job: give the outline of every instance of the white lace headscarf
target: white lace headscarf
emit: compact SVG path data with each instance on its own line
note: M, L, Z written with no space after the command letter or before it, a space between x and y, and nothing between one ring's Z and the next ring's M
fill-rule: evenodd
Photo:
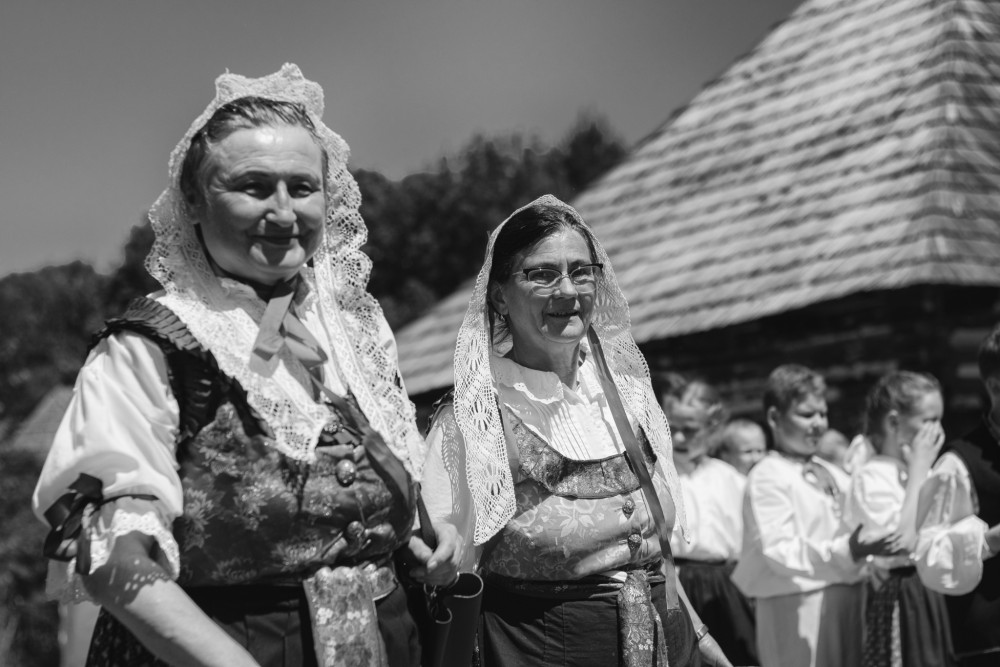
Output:
M250 370L251 353L266 303L256 298L239 297L214 274L198 237L181 189L180 174L193 137L220 107L239 98L256 97L302 105L313 123L329 162L326 177L326 217L323 241L312 259L313 268L304 267L302 273L318 303L340 372L369 421L411 473L419 477L424 448L415 423L414 409L403 388L394 354L382 346L380 333L389 331L379 304L366 289L372 261L360 251L368 233L358 210L362 199L357 184L347 168L350 147L321 121L324 103L321 85L305 79L297 66L286 63L279 72L257 79L226 73L216 79L216 97L193 123L169 157L170 184L148 213L156 240L145 263L151 275L160 282L167 294L159 300L179 317L201 344L213 353L223 372L237 380L246 392L249 403L273 430L275 448L297 460L312 461L318 437L330 414L296 378L304 372L285 349L280 353L281 361L271 377L264 377Z
M665 416L652 389L648 366L631 335L629 309L606 252L575 209L551 195L545 195L514 212L490 235L485 259L459 333L454 359L455 379L454 408L456 420L467 447L467 473L476 513L475 544L483 544L506 524L516 511L513 482L492 369L492 358L504 356L511 348L510 336L493 346L489 323L488 287L496 238L510 219L522 211L535 206L545 206L565 211L577 221L590 238L595 254L594 261L604 265L596 292L592 325L600 337L611 372L625 408L645 433L664 473L676 510L676 523L686 532L686 519L673 462L671 436Z

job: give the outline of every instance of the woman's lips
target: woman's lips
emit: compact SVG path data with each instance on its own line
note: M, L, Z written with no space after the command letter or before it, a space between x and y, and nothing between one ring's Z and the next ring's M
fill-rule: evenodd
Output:
M299 240L299 235L290 235L288 236L260 236L254 237L260 242L278 245L288 245L295 241Z

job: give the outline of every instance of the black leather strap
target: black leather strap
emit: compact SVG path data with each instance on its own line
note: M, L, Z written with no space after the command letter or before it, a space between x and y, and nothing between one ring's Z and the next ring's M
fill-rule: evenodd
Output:
M644 459L641 446L632 429L606 361L601 343L595 330L592 326L587 333L592 353L597 364L602 385L619 433L625 448L625 455L640 484L648 510L653 519L664 562L664 573L666 578L667 601L670 608L677 608L679 603L676 587L675 568L670 547L667 524L660 501Z

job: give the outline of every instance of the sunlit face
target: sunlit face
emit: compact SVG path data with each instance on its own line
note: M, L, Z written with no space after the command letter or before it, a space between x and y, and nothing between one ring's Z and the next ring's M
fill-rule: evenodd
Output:
M553 370L546 367L546 361L560 359L568 349L574 349L585 335L592 319L596 292L581 293L568 277L562 278L556 290L549 294L539 294L536 288L525 276L523 269L540 268L552 268L564 274L594 262L587 241L578 230L563 228L517 256L508 279L492 291L491 298L497 311L506 318L511 333L514 357L521 360L531 359L538 370Z
M779 411L777 407L772 406L768 411L767 420L773 436L776 449L786 453L801 456L810 456L815 454L821 437L828 427L827 412L827 405L824 397L811 394L794 403L786 411Z
M940 393L936 391L924 393L915 404L912 412L898 415L897 437L900 445L907 445L911 444L918 431L926 423L940 423L943 416L943 399Z
M746 475L752 467L764 457L766 452L766 437L762 429L755 427L740 428L730 433L728 446L721 453L721 458L734 467L741 473Z
M703 457L707 453L709 446L708 430L710 418L709 412L701 402L695 399L687 398L683 401L669 401L665 407L665 412L669 423L675 462L682 463L692 462Z
M294 276L317 250L322 240L326 208L321 151L307 130L296 125L236 130L211 147L202 170L204 200L197 207L204 243L210 255L221 268L236 276L269 285Z

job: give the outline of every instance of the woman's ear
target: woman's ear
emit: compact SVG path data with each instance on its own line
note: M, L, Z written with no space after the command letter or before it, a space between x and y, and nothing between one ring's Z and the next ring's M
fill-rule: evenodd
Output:
M499 283L495 282L489 285L487 297L495 311L502 316L506 317L509 309L506 303L505 296L503 292L502 287Z

